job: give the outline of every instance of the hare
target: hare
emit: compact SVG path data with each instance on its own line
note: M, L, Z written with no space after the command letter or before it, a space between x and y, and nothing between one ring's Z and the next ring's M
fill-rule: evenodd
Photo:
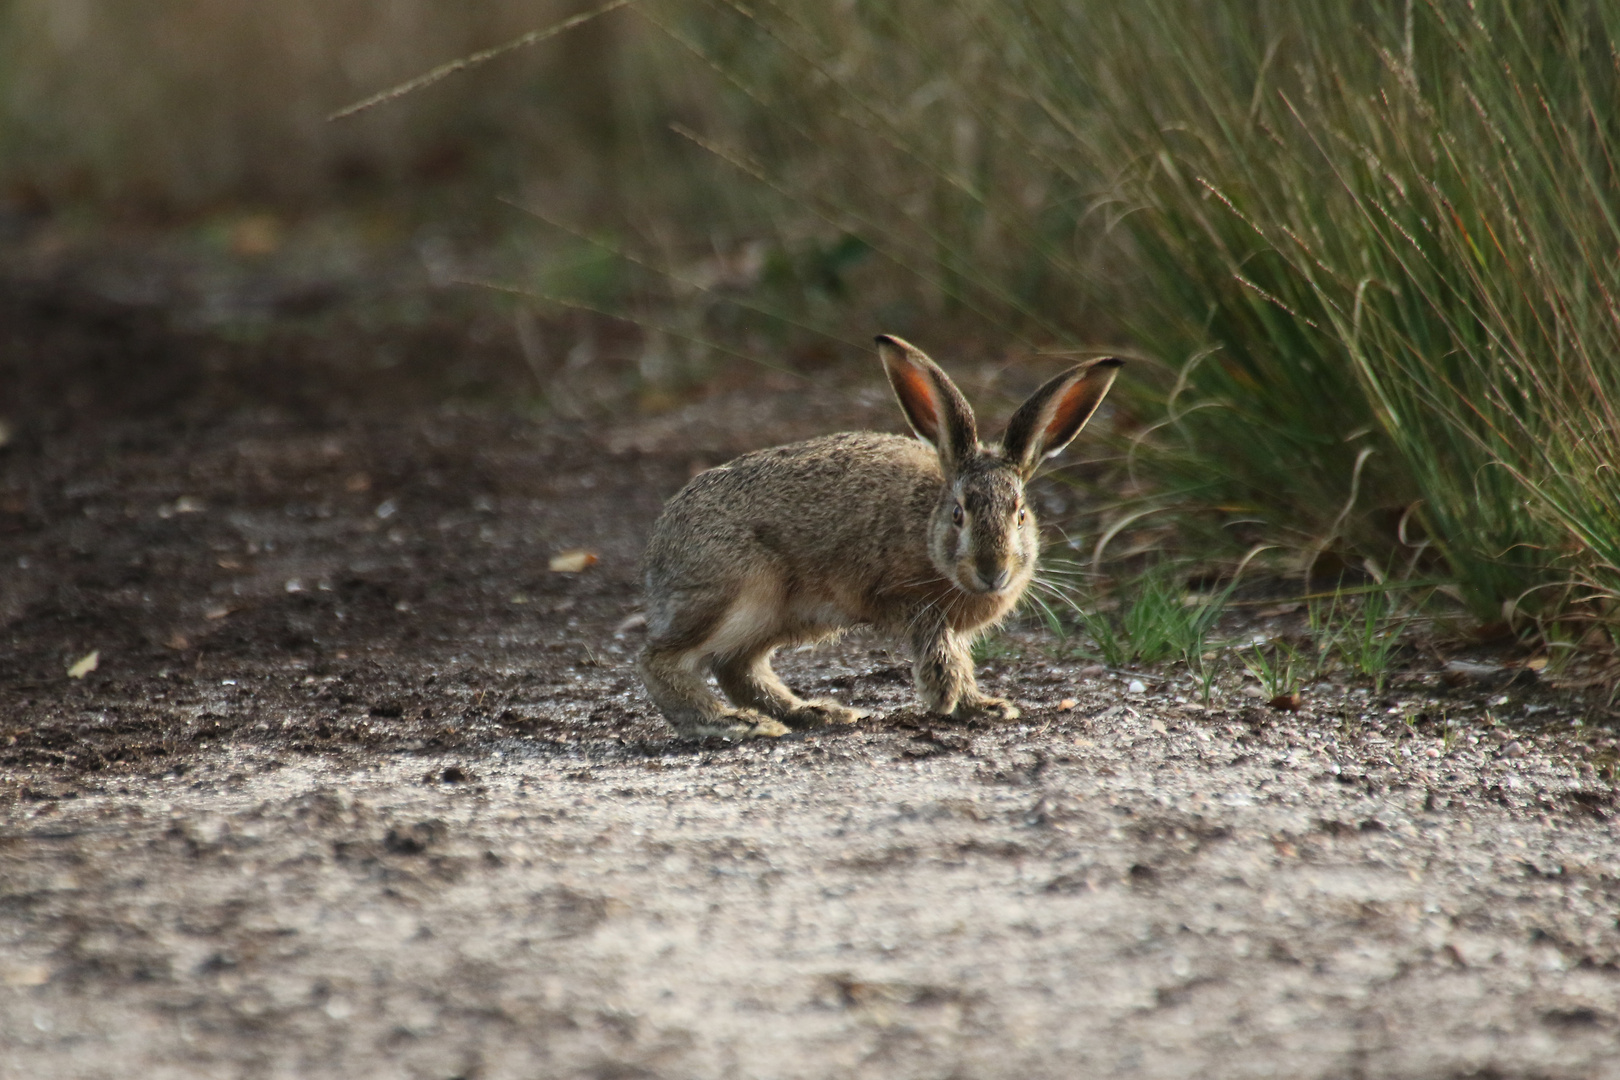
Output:
M1018 706L979 691L970 654L971 640L1014 608L1035 572L1039 534L1023 488L1042 461L1064 449L1086 424L1113 382L1122 361L1110 358L1078 365L1044 384L1014 413L998 446L979 443L974 412L950 378L921 351L893 335L875 339L891 385L916 438L867 432L841 433L751 453L700 474L669 501L653 529L645 559L648 640L639 664L651 697L680 736L756 737L857 720L865 714L832 700L802 700L775 675L769 661L779 647L822 640L857 625L869 625L910 644L915 687L929 711L958 718L1015 719ZM710 670L733 707L726 707L707 684Z

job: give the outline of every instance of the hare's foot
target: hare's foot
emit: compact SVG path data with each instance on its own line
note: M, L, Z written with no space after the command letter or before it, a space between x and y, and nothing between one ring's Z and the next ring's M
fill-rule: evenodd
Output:
M984 694L977 688L970 649L971 637L952 633L944 628L922 626L913 639L916 656L913 666L913 673L918 693L927 709L937 715L945 715L957 720L1008 721L1019 717L1022 711L1012 702Z
M717 715L698 722L679 725L676 733L687 738L702 738L716 736L737 741L763 737L779 737L790 733L790 729L782 723L763 714L750 709L724 710Z
M829 699L804 700L798 697L777 677L770 665L770 648L753 651L715 661L714 672L721 687L735 705L772 716L794 729L808 729L855 722L866 714Z
M799 703L795 708L780 714L782 721L795 730L810 729L836 725L846 725L854 723L870 715L863 710L845 706L833 699L816 699Z
M1018 719L1021 715L1020 707L1008 700L989 696L977 696L971 698L965 697L960 701L950 715L957 720L977 720L995 722L1004 722Z
M699 672L705 658L696 651L670 648L651 641L641 656L640 669L649 693L679 737L699 739L714 736L735 740L781 736L788 733L788 728L762 711L746 707L728 709L713 692Z

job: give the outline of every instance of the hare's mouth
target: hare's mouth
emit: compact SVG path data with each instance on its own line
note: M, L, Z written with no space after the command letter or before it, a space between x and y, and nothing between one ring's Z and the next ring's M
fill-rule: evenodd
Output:
M987 574L975 568L964 568L957 574L958 584L968 592L981 595L992 595L1007 591L1012 585L1014 576L1009 568L1002 568Z

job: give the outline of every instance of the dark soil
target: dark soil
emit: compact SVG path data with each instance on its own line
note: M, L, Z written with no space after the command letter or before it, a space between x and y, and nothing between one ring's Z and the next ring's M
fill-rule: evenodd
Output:
M1620 1077L1620 876L1606 711L1540 684L1441 686L1432 661L1414 657L1390 692L1342 681L1308 687L1299 711L1274 711L1231 684L1204 710L1172 672L1103 672L1030 625L993 640L980 670L990 688L1026 704L1025 720L995 729L951 725L916 710L904 657L865 635L783 660L789 681L874 711L855 729L740 745L673 741L635 680L637 556L658 506L696 470L747 449L852 426L895 427L886 398L860 374L748 378L651 417L626 392L541 411L517 341L449 319L381 333L344 325L231 339L56 288L12 286L0 302L0 722L0 1074L20 1076L845 1077L1247 1076ZM582 573L550 572L550 556L579 547L600 557ZM611 387L625 365L609 339L594 379Z

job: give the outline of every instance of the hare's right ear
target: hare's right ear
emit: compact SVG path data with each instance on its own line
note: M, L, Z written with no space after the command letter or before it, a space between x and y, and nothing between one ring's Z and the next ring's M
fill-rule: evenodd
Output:
M954 472L978 447L975 417L965 398L944 371L919 350L897 337L882 334L876 340L890 382L910 426L917 436L934 447L947 474Z
M1017 410L1009 422L1002 441L1004 453L1026 479L1030 478L1043 460L1060 452L1074 439L1094 413L1111 386L1123 361L1115 358L1102 358L1073 367L1044 384Z

